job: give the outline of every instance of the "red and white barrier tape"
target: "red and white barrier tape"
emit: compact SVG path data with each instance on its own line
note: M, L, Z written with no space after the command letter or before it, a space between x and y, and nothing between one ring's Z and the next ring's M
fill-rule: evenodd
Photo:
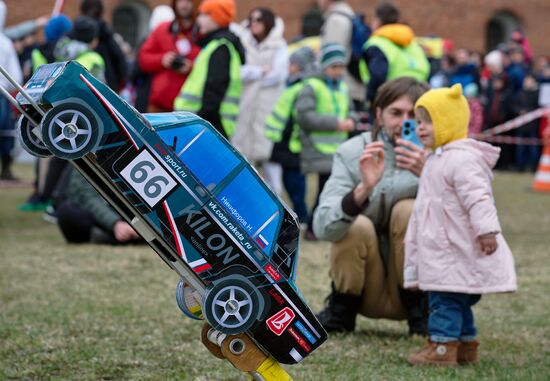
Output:
M540 118L546 115L550 115L550 107L543 107L519 116L506 122L484 131L479 134L472 135L469 137L476 139L490 142L508 144L537 145L543 145L543 140L532 138L522 138L510 136L495 136L501 133L516 129L523 126L532 121Z
M545 115L550 115L550 108L540 108L538 109L519 116L504 123L496 126L490 129L483 131L479 136L491 136L495 135L511 130L516 129L536 119L540 118Z
M484 136L480 134L472 137L475 139L481 140L493 143L508 144L534 145L540 145L544 144L543 140L535 138L527 138L508 136Z

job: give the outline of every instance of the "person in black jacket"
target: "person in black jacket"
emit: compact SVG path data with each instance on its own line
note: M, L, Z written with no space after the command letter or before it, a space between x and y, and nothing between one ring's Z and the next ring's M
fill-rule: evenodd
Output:
M232 69L245 63L245 54L244 49L238 37L229 30L229 25L233 20L235 13L235 5L234 0L206 0L200 5L197 20L200 36L198 42L202 49L194 64L193 68L174 103L174 110L192 112L211 123L225 138L230 139L234 132L237 118L241 84L239 68L236 75ZM234 107L228 107L229 103ZM224 106L227 107L224 113Z
M532 74L528 74L524 79L523 84L523 88L517 95L514 105L514 110L517 115L521 115L535 110L539 108L539 85L535 78ZM516 148L516 164L519 171L529 170L535 172L537 168L541 152L539 146L535 145L529 145L519 144ZM539 138L540 119L535 119L516 130L516 136L524 138Z
M124 53L114 38L112 30L102 18L104 8L102 0L82 0L80 6L80 10L82 14L96 19L99 31L98 33L99 39L98 47L94 50L102 56L105 62L105 74L107 85L116 92L123 88L127 79L128 71L128 65Z
M484 122L484 130L492 128L507 121L513 117L513 110L512 106L513 98L513 94L510 89L508 77L505 71L492 76L489 82L486 94L486 100ZM497 162L495 169L504 170L511 170L515 163L515 146L508 144L500 144L496 143L495 145L501 148L501 154ZM499 135L506 136L513 136L515 131L509 131Z

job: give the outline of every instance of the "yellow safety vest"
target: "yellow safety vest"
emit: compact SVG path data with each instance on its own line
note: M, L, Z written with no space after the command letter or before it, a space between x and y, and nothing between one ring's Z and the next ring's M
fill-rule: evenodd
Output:
M292 118L293 122L292 131L288 145L290 152L295 153L301 152L302 147L299 135L299 126L296 119L295 110L294 106L297 96L304 86L303 82L298 82L288 87L279 98L273 110L266 119L265 132L266 137L267 137L274 142L282 142L283 134L289 120Z
M323 81L317 78L311 78L305 82L312 87L316 98L316 113L323 115L330 115L338 117L340 119L346 119L349 115L349 87L341 80L337 90L332 89ZM347 139L349 133L341 131L312 131L308 135L314 147L323 154L335 154L340 145Z
M382 51L388 62L388 68L387 81L401 77L411 77L421 81L426 81L430 73L430 65L423 50L415 40L405 47L401 47L386 38L378 36L373 36L368 39L363 48L365 50L372 46L376 46ZM370 76L365 60L361 58L360 67L360 71L361 77L364 83L368 83Z
M233 136L239 111L239 106L241 91L241 84L240 69L242 64L240 56L233 44L227 38L213 40L204 47L199 54L195 62L191 72L174 103L174 110L197 112L202 108L202 99L205 85L208 75L208 69L211 56L218 47L224 45L229 49L230 55L230 65L229 69L230 81L224 97L221 103L219 111L223 128L228 137Z

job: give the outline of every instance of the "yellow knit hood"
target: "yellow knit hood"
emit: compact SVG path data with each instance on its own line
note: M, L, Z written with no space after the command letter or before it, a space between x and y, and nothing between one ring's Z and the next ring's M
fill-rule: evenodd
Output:
M456 84L450 88L442 88L430 90L421 96L417 101L414 108L422 107L426 109L431 117L434 130L434 149L438 147L460 139L467 139L470 116L470 111L468 103L462 92L462 85Z

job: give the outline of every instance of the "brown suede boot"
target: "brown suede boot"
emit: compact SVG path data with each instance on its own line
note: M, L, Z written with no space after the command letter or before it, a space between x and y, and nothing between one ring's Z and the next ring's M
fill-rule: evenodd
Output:
M457 362L462 365L473 364L478 364L478 359L477 348L479 344L477 340L472 340L474 341L460 342L457 351Z
M408 362L413 365L432 365L457 366L457 353L459 342L455 341L446 343L441 343L433 342L428 339L425 344L422 350L409 356Z

